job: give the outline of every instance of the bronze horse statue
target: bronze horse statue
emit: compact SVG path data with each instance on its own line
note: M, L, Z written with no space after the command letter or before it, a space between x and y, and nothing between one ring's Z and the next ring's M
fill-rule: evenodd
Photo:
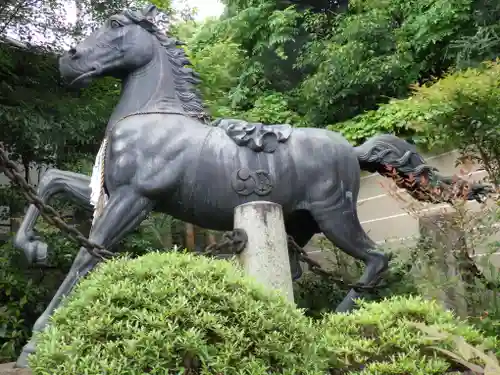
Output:
M156 7L150 5L141 11L126 10L109 18L104 25L62 56L59 61L61 75L73 85L83 87L97 77L112 76L122 80L121 97L108 122L101 154L102 158L102 192L107 199L93 225L89 240L109 250L142 222L151 211L164 212L176 218L206 228L220 231L233 229L233 213L236 206L256 200L266 200L280 204L283 209L287 233L301 246L305 245L315 233L322 233L335 245L349 255L364 262L366 268L358 284L372 285L388 267L388 256L378 251L376 245L363 230L357 215L357 205L361 169L385 174L388 164L402 177L425 176L430 179L452 180L442 177L417 154L414 146L392 135L381 135L370 139L359 147L354 147L339 133L317 128L293 128L288 125L253 124L238 120L223 120L211 124L195 86L199 80L179 42L163 33L155 23ZM38 193L45 202L58 193L63 193L90 210L92 194L89 176L54 169L47 172L38 187ZM81 247L68 274L47 308L34 325L34 333L45 328L51 315L75 284L101 261ZM39 214L38 209L31 205L15 238L15 245L23 249L30 262L41 263L46 258L47 246L32 233ZM27 356L36 350L33 338L24 346L16 367L27 367ZM349 311L359 293L353 288L336 310ZM470 199L475 199L485 191L478 184L470 193ZM290 263L300 277L300 266L296 258Z

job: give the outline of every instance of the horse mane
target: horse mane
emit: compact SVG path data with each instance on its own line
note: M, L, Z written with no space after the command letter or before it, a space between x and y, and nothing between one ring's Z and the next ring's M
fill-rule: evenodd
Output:
M188 116L195 118L205 123L210 123L210 116L205 110L201 95L196 86L201 82L198 74L191 68L186 66L192 66L192 64L182 47L185 43L170 37L161 29L157 26L151 18L147 17L140 11L125 10L123 15L155 36L165 50L167 56L172 66L172 70L175 92L181 103L182 108Z

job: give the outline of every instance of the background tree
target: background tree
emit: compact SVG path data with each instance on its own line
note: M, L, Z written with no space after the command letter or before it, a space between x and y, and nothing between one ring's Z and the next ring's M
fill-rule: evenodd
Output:
M263 0L243 1L225 0L227 10L219 20L210 20L199 26L188 43L193 62L204 78L203 91L216 116L230 115L277 123L287 117L298 125L322 127L344 121L387 102L392 98L408 97L412 83L422 83L441 77L450 70L473 66L482 61L495 58L500 46L498 17L500 13L499 6L492 1L448 0L403 1L396 0L351 1L348 9L341 4L326 12L320 12L311 3L305 11L304 3L267 1ZM220 62L215 69L209 70L216 60Z

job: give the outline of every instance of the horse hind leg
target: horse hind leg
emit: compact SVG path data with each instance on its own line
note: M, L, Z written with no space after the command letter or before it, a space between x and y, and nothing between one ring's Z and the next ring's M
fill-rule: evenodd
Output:
M55 169L50 169L44 173L37 190L38 195L44 203L50 202L51 198L58 194L63 194L76 203L85 209L91 211L92 207L90 203L90 177L85 175L72 172ZM48 252L48 246L34 234L34 229L37 220L40 215L38 208L31 203L14 238L14 245L18 248L23 250L27 259L30 264L41 264L45 263Z
M310 212L303 210L297 210L290 215L285 222L286 234L292 237L298 246L302 247L306 246L315 233L319 233L319 229ZM290 264L292 276L293 281L299 280L303 273L303 271L300 262L300 255L289 246L288 250L289 254Z
M342 208L318 216L317 221L324 235L337 247L347 254L365 263L365 270L357 284L362 287L376 285L380 278L382 273L387 270L389 261L389 256L380 252L376 251L376 245L368 236L362 227L358 219L356 209L350 210L345 210ZM355 300L363 295L354 289L351 289L348 294L336 309L336 312L349 312L355 305Z
M292 277L292 281L296 281L302 277L303 271L302 267L300 263L301 259L299 254L289 245L288 248L289 260ZM287 235L291 236L295 242L298 246L303 247L307 244L314 234L314 233L310 232L303 231L299 232L287 232Z

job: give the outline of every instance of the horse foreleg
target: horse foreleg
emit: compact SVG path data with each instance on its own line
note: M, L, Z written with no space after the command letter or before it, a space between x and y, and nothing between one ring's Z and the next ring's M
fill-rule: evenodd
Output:
M24 347L16 363L15 367L22 368L28 368L28 356L36 351L36 344L34 336L37 332L41 332L47 325L51 316L56 308L58 308L64 296L68 295L79 280L83 277L98 264L100 259L93 256L85 249L80 249L74 261L70 270L47 307L35 323L32 330L32 336L28 343Z
M44 175L41 180L37 190L38 195L44 203L48 203L53 196L59 194L63 194L76 203L85 209L89 210L93 209L90 203L90 177L85 175L72 172L55 169L50 169ZM38 209L35 205L31 204L28 209L14 239L14 245L23 250L29 263L42 264L46 261L48 250L47 244L40 240L34 233L34 228L40 213Z
M112 247L138 226L152 210L153 204L149 199L142 196L129 187L125 186L120 188L111 195L102 213L95 222L89 237L90 241L98 245L101 245L108 249ZM39 332L46 327L50 317L54 311L60 304L63 297L69 294L78 281L94 268L99 263L99 259L92 256L85 248L81 248L68 274L47 308L44 312L38 319L33 328L33 333ZM25 346L16 364L16 367L28 367L27 357L35 351L36 344L33 336L30 341Z

